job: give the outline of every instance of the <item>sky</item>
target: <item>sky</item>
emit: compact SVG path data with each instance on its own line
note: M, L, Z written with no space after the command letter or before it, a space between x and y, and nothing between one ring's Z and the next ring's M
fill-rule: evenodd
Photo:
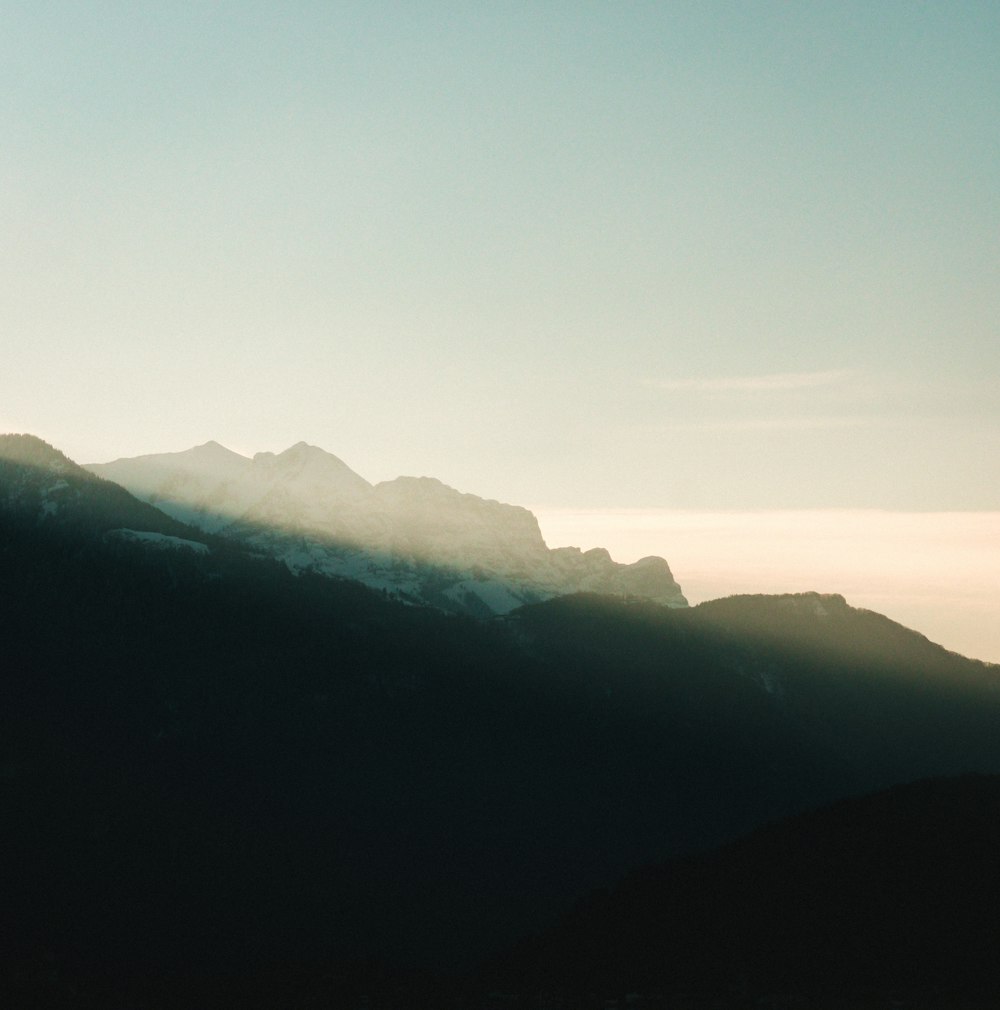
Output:
M570 508L977 510L997 508L1000 459L1000 6L991 2L434 3L72 2L6 3L0 45L0 429L38 433L82 463L184 448L213 438L240 452L278 451L302 439L335 453L371 480L426 473L489 498Z
M739 593L840 593L850 605L879 612L950 650L975 658L1000 664L1000 512L893 512L882 510L791 510L729 511L633 509L541 509L536 514L548 543L607 548L617 560L629 563L651 553L666 557L690 604Z

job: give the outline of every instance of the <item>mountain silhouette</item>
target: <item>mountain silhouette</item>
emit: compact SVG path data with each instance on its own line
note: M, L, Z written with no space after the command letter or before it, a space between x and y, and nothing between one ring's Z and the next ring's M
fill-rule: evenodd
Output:
M198 532L135 497L117 484L97 477L67 458L64 454L39 438L26 434L0 434L0 485L4 490L3 512L6 521L19 524L23 529L34 528L40 521L48 531L76 531L83 536L106 532L112 529L134 529L197 540L204 539Z
M643 866L718 845L775 818L926 775L1000 771L1000 669L946 652L916 633L829 596L745 597L687 609L588 594L554 598L486 621L403 604L358 583L302 571L182 524L74 465L38 439L4 439L0 478L0 838L5 856L0 873L0 938L9 1006L337 1005L402 972L462 972L530 930L554 922L581 896Z

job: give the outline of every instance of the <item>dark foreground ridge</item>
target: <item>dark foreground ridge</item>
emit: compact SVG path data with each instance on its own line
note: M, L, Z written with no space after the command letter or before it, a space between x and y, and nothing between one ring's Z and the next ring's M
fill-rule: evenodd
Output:
M346 1006L366 993L400 1007L434 1004L468 985L469 971L532 930L550 928L583 895L673 855L708 849L775 818L927 775L1000 771L1000 697L997 668L949 654L917 634L831 597L740 598L684 611L584 595L553 600L484 622L393 602L359 584L289 570L179 524L34 440L0 458L0 891L0 938L6 1005L47 1007Z
M614 889L593 894L544 935L524 942L485 971L482 990L559 994L569 1006L586 1005L592 993L611 1000L632 992L631 1006L676 1006L683 996L697 1006L876 1006L919 1007L994 1006L1000 987L1000 875L996 856L1000 842L1000 776L967 776L909 784L770 825L712 854L678 859L631 874Z

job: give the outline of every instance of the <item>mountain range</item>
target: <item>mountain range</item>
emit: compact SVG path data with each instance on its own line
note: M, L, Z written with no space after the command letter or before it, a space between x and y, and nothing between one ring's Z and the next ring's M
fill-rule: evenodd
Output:
M198 529L231 538L254 551L282 560L292 571L309 571L354 579L408 602L429 604L444 610L483 616L507 613L524 604L580 591L648 598L675 608L688 605L665 560L649 556L629 565L615 563L605 549L547 548L534 516L526 509L459 492L430 477L402 477L373 486L328 452L301 442L278 454L259 452L250 460L212 441L183 452L150 455L87 466L88 471L115 482L167 514Z
M748 933L726 932L726 944L695 941L697 897L628 883L663 878L664 859L694 857L773 821L927 776L1000 772L1000 668L952 654L919 634L829 593L735 597L685 608L627 593L558 595L487 618L416 604L419 598L288 563L289 532L277 506L283 485L250 518L209 529L208 517L229 514L216 503L195 527L180 521L181 491L168 514L33 437L0 435L0 894L0 982L7 1005L48 1007L311 1006L489 1006L491 985L533 1000L574 987L559 965L594 964L576 980L593 987L639 984L692 1006L746 1006L748 1001L844 996L859 977L878 999L898 999L906 945L893 948L891 972L864 974L847 939L866 914L863 905L828 907L844 921L819 965L841 964L831 977L812 967L783 982L768 962L731 960L760 922L741 911ZM606 923L634 922L654 953L673 942L697 955L697 973L655 974L646 960L584 958ZM989 957L974 954L934 967L942 1007L987 985ZM753 843L737 863L745 880L781 880L782 852L809 852L809 831L794 843ZM706 909L768 904L768 889L733 891L733 872L722 869ZM978 867L982 827L964 813L951 840L952 858ZM929 847L900 878L918 891L936 880L941 848ZM371 495L322 455L303 489L333 480ZM920 949L950 927L921 904ZM951 877L970 893L995 894L993 879ZM980 934L967 922L961 934L988 949L995 938L986 919ZM874 803L861 819L877 835L884 807ZM310 502L293 480L288 501ZM589 900L612 887L622 901ZM857 878L879 889L876 867Z

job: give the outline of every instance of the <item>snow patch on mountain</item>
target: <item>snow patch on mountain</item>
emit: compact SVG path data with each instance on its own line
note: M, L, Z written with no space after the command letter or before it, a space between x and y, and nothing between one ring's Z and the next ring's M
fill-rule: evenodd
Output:
M122 528L110 531L105 535L109 539L144 544L159 549L165 549L182 550L204 555L209 553L209 547L203 543L160 533Z

